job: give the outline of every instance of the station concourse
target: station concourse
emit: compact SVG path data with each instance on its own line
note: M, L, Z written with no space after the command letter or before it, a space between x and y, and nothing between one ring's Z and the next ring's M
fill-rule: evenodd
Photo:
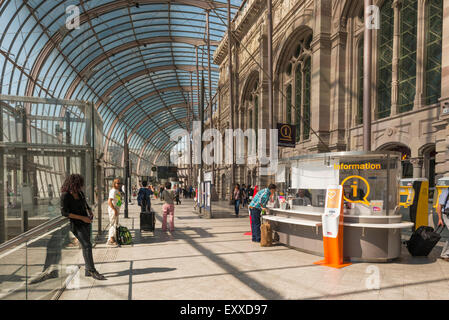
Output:
M370 300L449 299L449 229L443 225L436 245L427 256L413 256L406 244L419 227L437 228L446 217L440 215L449 186L449 56L442 53L449 49L449 0L65 0L0 0L0 300L262 300L315 299ZM313 263L328 257L330 246L348 266L338 269ZM138 193L142 187L151 189L151 211L138 207ZM128 228L133 244L115 245L121 226ZM144 230L141 211L154 214L155 230ZM174 210L174 230L164 231L166 215ZM256 236L262 229L264 240L272 240L272 246L262 246ZM68 206L83 202L81 213L69 212ZM90 224L81 239L77 227L83 223ZM97 270L87 263L91 249ZM337 194L340 206L331 207L330 203ZM96 270L107 279L100 282Z

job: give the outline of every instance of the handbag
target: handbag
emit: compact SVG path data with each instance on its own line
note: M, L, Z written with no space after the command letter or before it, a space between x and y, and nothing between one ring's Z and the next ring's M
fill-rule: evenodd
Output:
M81 190L80 193L82 199L84 203L84 205L87 215L89 218L93 217L93 213L91 217L90 213L91 209L88 204L85 196L83 192Z
M231 198L229 202L229 205L235 205L234 193L232 190L231 197Z

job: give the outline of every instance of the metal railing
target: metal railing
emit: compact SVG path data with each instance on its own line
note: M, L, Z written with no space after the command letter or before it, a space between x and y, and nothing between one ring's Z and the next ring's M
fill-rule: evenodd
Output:
M58 227L66 223L68 223L69 219L65 217L61 216L62 217L57 217L46 222L8 241L0 245L0 254L9 249L22 244L35 237L37 237L47 232L51 229Z

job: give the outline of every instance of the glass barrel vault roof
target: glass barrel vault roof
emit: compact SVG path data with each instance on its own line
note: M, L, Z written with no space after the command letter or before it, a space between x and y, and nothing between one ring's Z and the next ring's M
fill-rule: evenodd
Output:
M131 150L140 150L147 159L161 154L167 155L176 142L169 142L170 132L177 128L186 128L187 107L193 100L193 114L198 119L198 85L202 76L205 80L205 100L209 100L208 81L211 81L213 97L218 81L218 66L214 65L212 56L227 28L227 0L180 0L172 1L142 0L70 0L66 1L40 0L0 0L0 94L93 101L104 122L104 133L106 141L110 140L123 145L124 132L127 128ZM207 55L207 41L206 11L209 11L211 55ZM242 0L231 0L231 11L232 17L241 5ZM72 29L66 26L77 22L72 18L79 10L79 27ZM208 79L208 58L211 64L211 79ZM197 74L196 50L198 54L199 78Z

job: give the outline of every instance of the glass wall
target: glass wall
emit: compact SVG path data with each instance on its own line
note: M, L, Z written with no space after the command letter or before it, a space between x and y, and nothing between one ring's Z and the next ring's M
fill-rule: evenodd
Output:
M276 177L276 181L279 187L279 205L282 209L315 211L322 212L325 205L325 197L328 186L333 185L343 185L344 191L345 215L377 215L381 216L398 214L398 190L401 171L400 160L400 154L392 152L384 153L373 152L369 153L359 152L342 152L340 153L330 153L284 159L280 160L280 168Z
M61 186L67 174L77 173L82 175L85 179L85 193L89 204L94 204L95 168L95 160L102 148L102 123L96 111L91 109L90 104L51 99L5 96L1 95L0 100L0 129L3 133L0 138L0 201L0 243L12 238L45 222L52 218L60 215L59 200ZM95 130L92 129L93 122Z
M70 231L69 221L61 218L56 218L48 222L53 227L30 231L34 234L22 242L17 240L17 244L4 249L0 245L0 300L45 300L54 299L59 293L62 288L79 289L79 247Z

